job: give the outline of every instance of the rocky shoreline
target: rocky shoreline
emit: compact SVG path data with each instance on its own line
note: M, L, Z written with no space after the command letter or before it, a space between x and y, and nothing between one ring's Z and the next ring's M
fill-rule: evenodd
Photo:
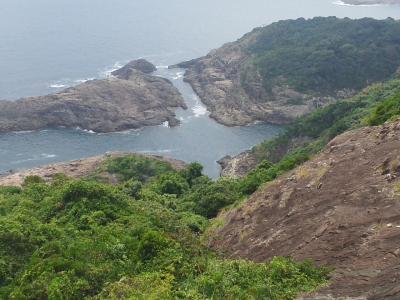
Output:
M130 63L113 73L113 77L105 79L88 81L74 87L68 88L58 93L42 96L24 98L14 101L0 101L0 133L15 131L34 130L49 128L80 128L104 133L139 128L145 126L159 125L167 121L171 127L179 124L179 120L175 118L175 108L187 108L182 96L169 80L151 74L155 69L154 65L144 60L137 60Z
M289 124L298 117L308 114L318 108L353 95L355 91L347 90L337 91L336 96L328 95L319 96L302 93L293 89L286 84L278 84L273 87L271 93L267 92L264 87L261 76L251 62L252 56L248 49L257 39L262 29L258 28L247 34L236 42L228 43L217 49L213 50L205 56L200 58L170 66L170 68L181 68L186 69L184 81L190 84L211 113L209 117L226 126L243 126L258 122L264 122L279 125Z

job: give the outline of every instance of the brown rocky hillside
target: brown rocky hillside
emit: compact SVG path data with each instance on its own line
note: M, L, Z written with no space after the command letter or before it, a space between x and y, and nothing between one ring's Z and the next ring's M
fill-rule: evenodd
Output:
M210 245L230 257L241 257L260 262L269 260L275 256L292 256L295 260L312 259L321 265L327 265L335 268L329 286L324 288L315 295L305 296L306 299L400 299L400 121L378 127L364 128L348 132L332 140L322 153L300 167L259 190L243 205L220 216L225 224L211 234Z

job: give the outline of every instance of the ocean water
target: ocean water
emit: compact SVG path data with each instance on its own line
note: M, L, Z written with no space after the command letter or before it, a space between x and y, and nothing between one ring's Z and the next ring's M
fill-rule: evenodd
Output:
M263 124L251 126L229 128L218 124L209 118L205 108L187 84L182 81L183 70L167 70L165 66L203 55L226 42L234 40L255 27L265 25L281 19L335 15L341 17L351 17L400 18L400 6L368 6L356 7L344 5L341 1L319 0L305 0L301 1L285 0L276 1L266 0L222 0L216 1L156 0L1 0L0 12L0 99L13 99L56 92L89 79L106 77L111 71L132 59L143 57L159 66L157 74L169 78L180 89L190 107L187 111L179 110L178 115L182 120L182 126L175 128L161 126L151 127L135 131L107 134L90 133L83 130L49 130L6 134L0 135L0 172L36 166L54 162L80 158L115 150L157 153L189 161L200 161L204 166L208 175L217 177L220 169L215 161L227 154L236 154L274 136L280 131L279 127Z

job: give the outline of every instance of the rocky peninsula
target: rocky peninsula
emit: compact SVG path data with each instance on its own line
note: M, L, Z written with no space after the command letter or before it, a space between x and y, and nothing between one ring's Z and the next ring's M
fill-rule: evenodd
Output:
M155 68L152 64L144 60L137 60L129 63L121 69L114 72L112 77L105 79L88 81L74 87L68 88L58 93L42 96L24 98L14 101L0 101L0 132L35 130L47 128L80 128L100 132L111 132L139 128L145 126L158 125L167 121L171 127L179 124L174 112L176 108L186 108L184 100L179 92L169 80L151 75Z
M205 104L215 120L227 126L246 125L259 121L282 125L290 123L298 117L308 114L318 108L352 96L371 83L388 79L395 74L400 64L400 51L396 50L391 54L384 49L398 49L399 43L392 38L400 26L400 23L392 19L382 20L375 20L367 18L356 20L329 17L280 21L267 26L255 29L238 40L211 51L206 56L172 66L186 69L184 80L189 83ZM340 40L336 39L338 30L342 33Z
M253 55L248 49L257 39L261 31L257 29L235 42L225 44L220 48L213 50L206 56L169 67L172 68L178 67L186 69L184 80L189 83L210 111L210 117L222 124L228 126L243 126L259 121L280 125L288 124L298 117L309 113L319 107L336 101L335 97L327 96L318 97L297 91L287 85L275 85L270 93L264 89L262 78L255 66L250 64ZM246 74L244 79L244 69Z
M186 69L184 80L189 83L210 111L210 117L227 126L241 126L250 124L256 121L263 121L280 125L289 123L297 117L309 113L323 103L328 103L335 100L332 97L317 99L313 97L296 91L287 87L280 87L276 86L273 90L273 95L268 95L263 88L262 80L256 70L248 80L246 86L242 85L241 69L245 68L250 55L246 50L247 46L255 39L257 34L251 34L236 42L227 44L220 48L212 51L207 56L172 66ZM291 99L303 103L295 106L290 103Z

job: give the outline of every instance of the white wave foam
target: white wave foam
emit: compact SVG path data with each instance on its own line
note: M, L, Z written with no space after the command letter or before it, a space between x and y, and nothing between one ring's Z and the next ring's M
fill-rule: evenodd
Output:
M198 104L192 108L192 110L194 114L195 117L199 117L204 115L207 114L207 108L204 106L200 104Z
M357 7L361 6L362 7L379 6L383 6L385 4L356 4L358 5L354 4L350 4L340 0L332 2L334 5L345 6Z
M193 99L195 100L195 104L192 108L192 111L195 117L199 117L207 114L208 112L207 107L202 103L197 95L193 94Z
M94 78L87 78L85 79L78 79L73 82L80 84L81 83L82 83L96 79Z
M41 156L45 158L53 158L58 156L56 154L52 154L42 153Z
M183 77L184 76L184 72L178 72L177 71L176 76L173 77L174 80L177 80Z
M170 122L166 121L164 122L163 122L161 126L164 127L169 127L169 123Z
M113 72L123 67L123 64L118 61L114 64L114 65L106 67L103 71L100 72L100 76L104 78L108 78L112 76L112 72Z
M76 127L76 130L79 131L86 132L84 133L96 134L96 132L92 130L85 129L79 128L81 127Z
M34 132L34 130L27 130L25 131L15 131L12 133L17 134L28 134Z
M53 84L49 85L50 88L54 88L58 89L63 88L68 86L65 84L59 83L55 83L57 84Z

